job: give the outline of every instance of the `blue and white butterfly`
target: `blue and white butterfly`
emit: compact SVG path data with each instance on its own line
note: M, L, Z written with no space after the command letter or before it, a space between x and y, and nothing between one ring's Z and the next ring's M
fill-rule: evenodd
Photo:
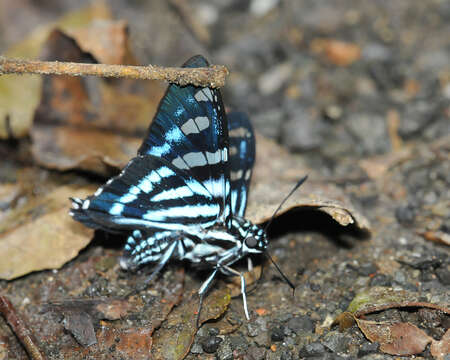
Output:
M211 268L212 272L199 289L200 307L204 296L218 273L230 276L240 276L245 315L249 319L245 291L245 280L242 274L231 267L234 263L250 254L264 253L268 245L265 230L243 218L246 209L248 189L255 157L255 138L248 118L243 113L231 113L226 117L219 90L206 87L185 86L181 87L172 83L160 103L159 107L136 157L132 159L119 175L109 180L92 195L85 199L72 199L71 216L91 228L123 233L128 237L120 263L122 269L135 269L147 263L156 264L151 277L155 276L172 257ZM210 64L201 56L196 56L185 62L184 67L204 67Z

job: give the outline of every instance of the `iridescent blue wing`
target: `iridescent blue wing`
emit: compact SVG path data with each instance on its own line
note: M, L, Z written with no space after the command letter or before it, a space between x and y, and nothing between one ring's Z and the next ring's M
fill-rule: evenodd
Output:
M220 212L217 217L229 227L232 213L230 203L231 198L228 159L228 126L220 93L217 89L189 86L181 87L172 83L161 101L156 115L150 127L138 154L142 155L146 154L164 158L174 166L188 173L205 187L211 195L214 203L220 205ZM185 62L184 67L204 67L210 65L202 56L196 56Z
M75 219L90 227L112 231L122 231L138 229L157 231L161 230L184 231L190 226L200 224L207 227L216 223L220 209L220 205L216 203L206 187L186 172L177 168L166 160L152 155L143 155L132 159L119 175L111 179L91 196L84 200L72 199L73 203L71 214Z
M243 217L245 212L247 201L247 195L253 167L255 159L255 140L253 130L249 120L245 113L237 112L233 112L228 114L229 128L229 133L230 169L231 193L231 205L232 213L237 216Z

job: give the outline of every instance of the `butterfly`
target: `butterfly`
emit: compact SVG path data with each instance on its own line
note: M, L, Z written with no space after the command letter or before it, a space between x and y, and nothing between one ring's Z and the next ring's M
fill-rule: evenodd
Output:
M110 179L93 194L85 199L73 198L70 214L76 220L91 228L122 233L128 237L119 263L123 269L132 270L149 263L155 264L151 279L159 272L170 259L187 260L194 264L211 269L211 273L198 290L200 300L199 313L205 295L218 274L240 277L245 316L249 319L246 297L246 287L244 275L231 266L251 254L265 253L268 245L267 235L263 228L244 219L250 181L255 158L255 138L248 116L239 112L233 112L226 115L219 90L207 87L183 86L170 84L162 100L136 157L132 158L119 175ZM210 66L205 58L198 55L189 59L183 66L190 68Z

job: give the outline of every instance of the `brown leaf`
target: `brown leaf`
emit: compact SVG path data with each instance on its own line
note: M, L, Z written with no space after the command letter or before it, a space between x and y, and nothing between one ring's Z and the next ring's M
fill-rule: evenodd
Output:
M163 91L162 86L156 82L112 79L61 77L46 77L44 83L41 104L37 110L35 124L31 133L33 141L33 154L38 163L44 166L61 170L77 168L109 176L125 165L129 159L135 156L144 134L155 112ZM128 40L125 23L104 21L85 28L70 31L70 35L58 30L51 32L46 47L46 60L85 62L98 62L97 57L108 62L116 62L120 61L135 62L128 49ZM89 42L84 44L89 37ZM90 51L89 56L85 51Z
M166 360L170 360L183 359L189 351L196 333L197 332L196 323L197 316L196 311L198 307L198 296L193 296L189 301L176 308L170 315L167 321L159 331L155 335L153 339L152 355L151 359ZM225 312L231 299L230 292L228 288L222 288L211 292L204 301L199 323L201 324L211 319L216 319Z
M445 313L450 314L450 309L441 305L419 301L419 294L414 293L404 290L398 290L387 287L375 286L377 287L372 287L358 293L349 305L347 311L351 312L357 317L371 313L393 308L414 307L423 307L437 309Z
M42 77L37 75L25 75L21 76L13 75L2 75L0 79L0 139L8 138L9 136L20 137L26 136L32 124L35 110L39 104L42 80ZM22 58L33 59L38 57L42 46L52 28L56 26L66 29L72 29L78 26L83 26L89 23L95 18L105 18L109 16L109 10L103 5L98 3L67 15L49 25L41 27L32 31L28 37L22 41L6 51L3 55L14 58ZM7 123L5 119L9 119Z
M434 357L438 360L445 360L445 356L449 354L450 354L450 329L448 329L440 341L433 340L431 345L430 347L430 351L433 357Z
M3 233L0 239L0 251L2 258L0 265L0 278L9 280L26 274L30 272L46 269L55 269L60 267L77 255L79 251L89 243L92 237L93 231L75 222L69 215L70 203L69 196L84 197L91 192L93 188L81 190L71 186L64 186L47 195L29 202L24 208L20 208L14 211L0 223L0 233Z
M342 226L353 224L358 228L366 232L370 231L370 223L363 215L356 210L342 190L330 184L320 184L314 182L314 175L296 158L291 155L284 149L272 141L257 134L256 149L256 162L250 190L248 207L246 213L246 218L255 223L261 223L269 219L282 200L290 191L296 182L302 177L309 173L309 178L295 194L289 198L278 215L279 216L288 211L298 208L308 208L327 213ZM269 163L266 159L270 159Z
M404 356L418 354L425 350L425 347L433 340L424 331L409 323L398 323L378 322L356 319L358 325L367 338L371 341L380 343L380 350L392 355L400 355Z
M450 246L450 234L446 233L442 231L427 231L423 232L419 232L419 234L423 236L426 240L435 242Z
M345 330L351 327L355 324L355 317L351 312L345 311L337 316L335 320L333 321L332 326L337 325L339 325L339 331L343 332Z

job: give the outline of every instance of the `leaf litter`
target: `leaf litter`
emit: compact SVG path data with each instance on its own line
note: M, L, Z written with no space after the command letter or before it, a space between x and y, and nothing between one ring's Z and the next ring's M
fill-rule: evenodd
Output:
M444 351L448 350L448 345L447 340L449 331L444 335L440 341L434 339L423 330L411 323L407 322L400 322L397 320L381 321L367 320L364 316L374 313L378 313L382 311L397 308L425 308L437 310L445 316L450 316L450 308L442 305L421 301L419 294L410 292L405 290L396 290L392 288L382 287L373 287L357 294L348 307L346 312L342 313L335 319L334 324L339 324L340 330L342 331L352 326L355 322L364 334L369 340L380 344L380 350L388 354L404 356L420 354L424 351L427 345L431 343L432 355L438 359L443 359Z

